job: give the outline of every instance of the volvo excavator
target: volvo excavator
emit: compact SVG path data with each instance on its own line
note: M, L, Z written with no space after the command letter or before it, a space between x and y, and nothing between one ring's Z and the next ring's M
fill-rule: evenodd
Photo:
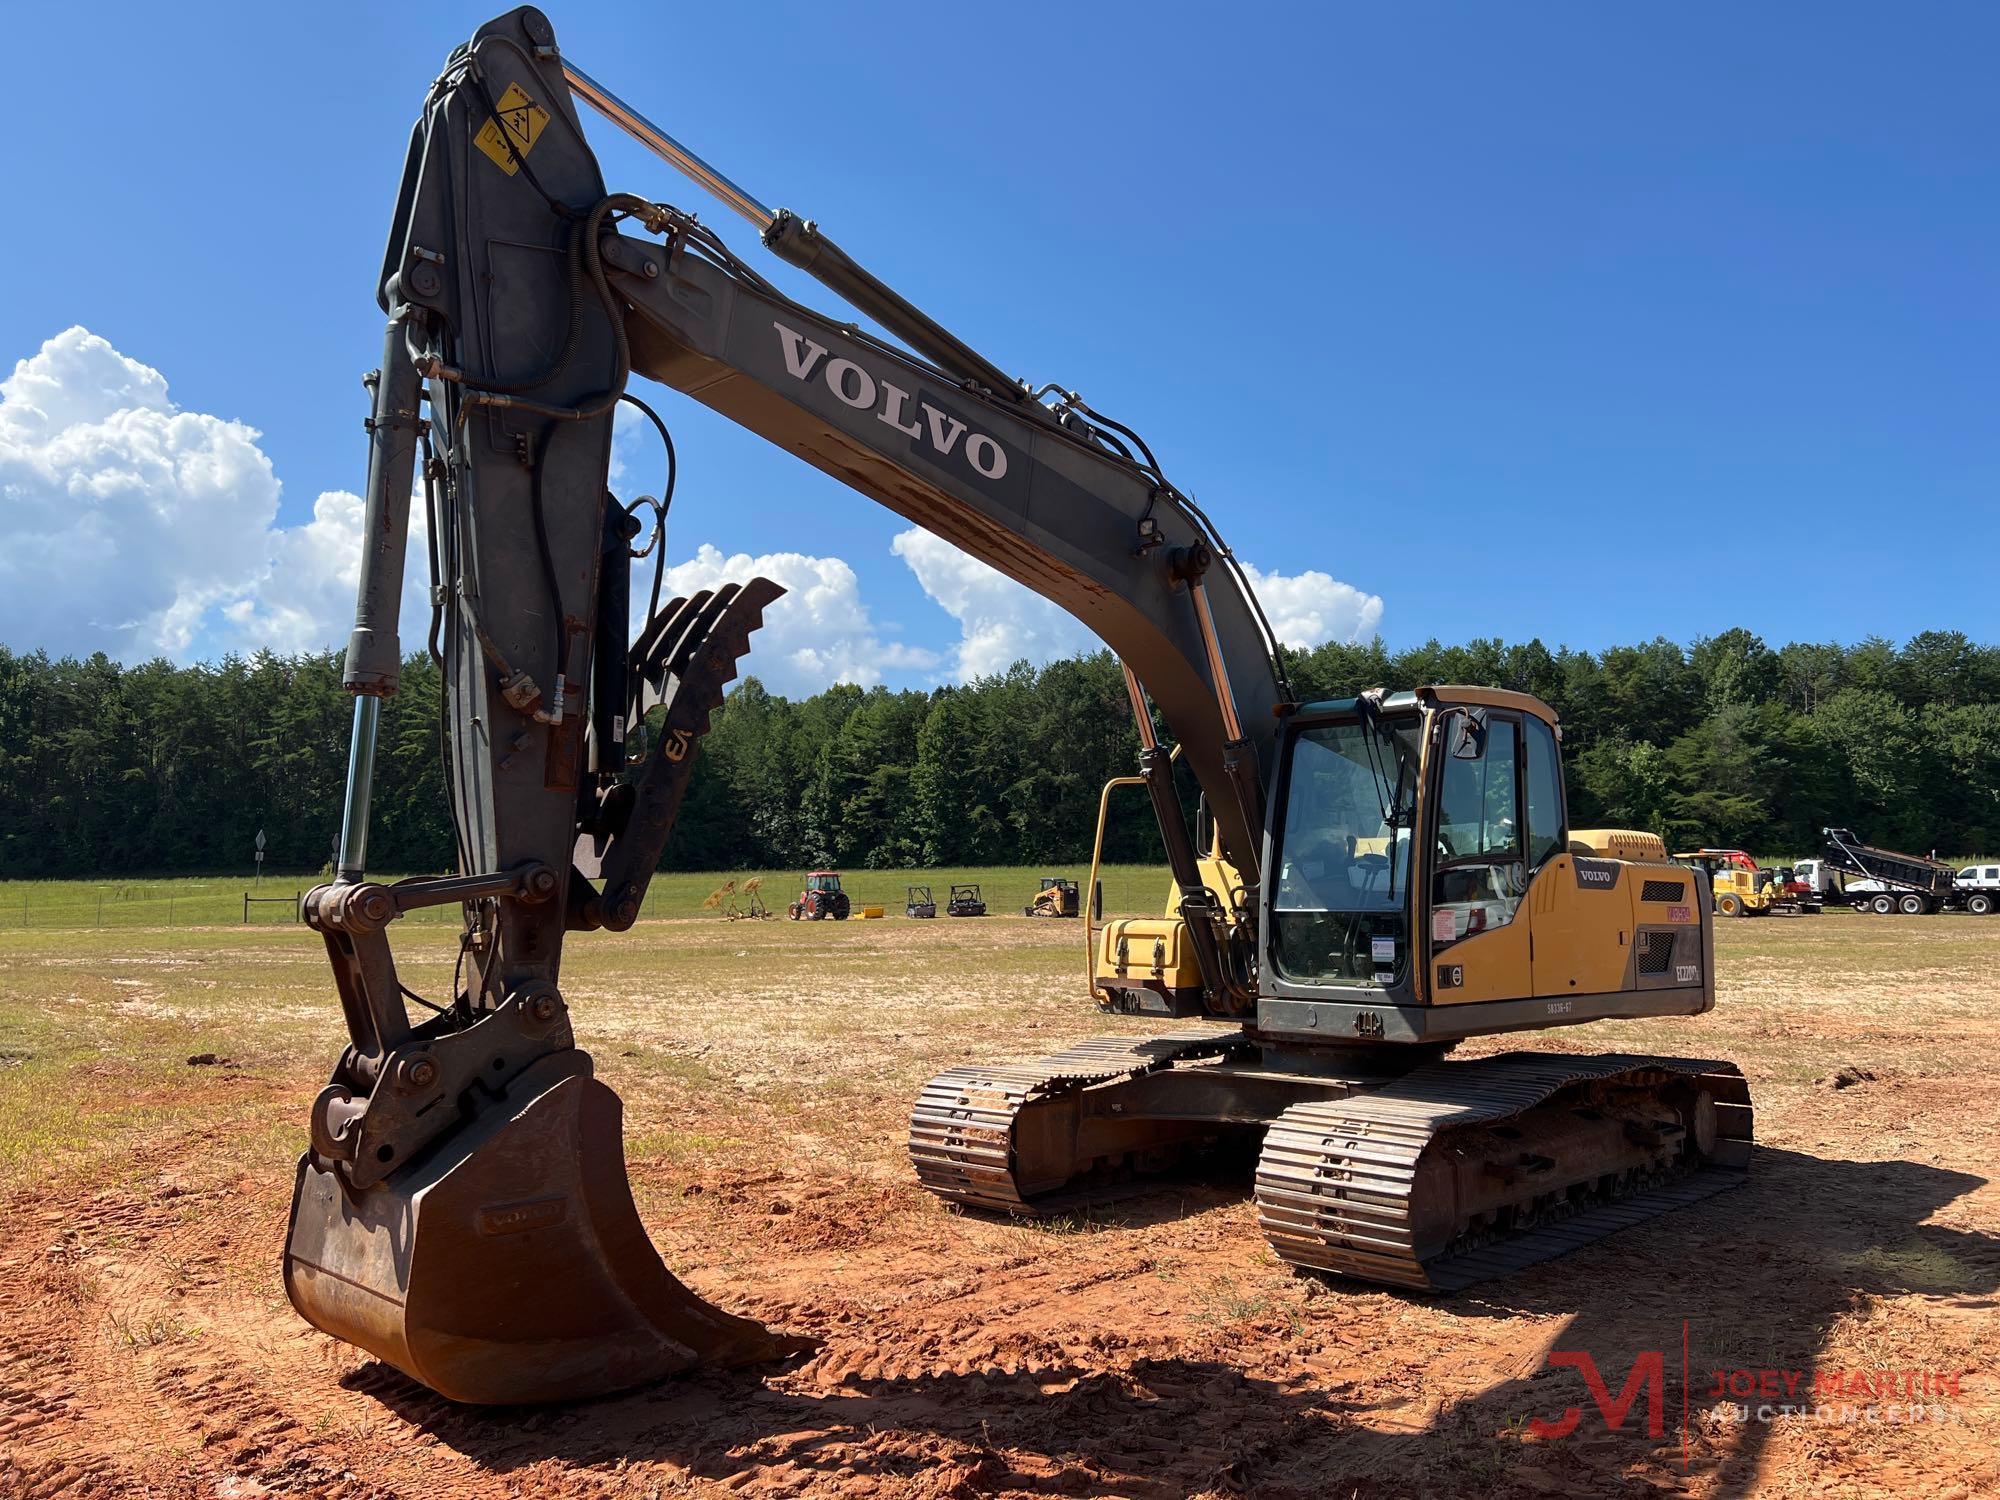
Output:
M807 1343L709 1305L668 1273L640 1225L624 1170L620 1102L576 1044L559 968L568 933L630 929L673 826L703 734L779 586L758 577L662 603L663 521L672 490L623 502L608 487L613 411L628 402L672 444L635 374L699 401L1053 601L1091 628L1121 660L1173 887L1164 913L1097 929L1092 987L1109 1010L1181 1023L1163 1036L1101 1038L1037 1062L955 1067L923 1089L909 1129L915 1172L938 1195L975 1209L1029 1212L1107 1188L1219 1136L1260 1136L1255 1212L1284 1261L1364 1281L1446 1291L1562 1251L1739 1181L1751 1148L1745 1080L1730 1063L1657 1056L1519 1052L1450 1060L1460 1040L1621 1017L1700 1015L1715 1000L1710 892L1650 835L1568 827L1556 715L1521 693L1449 686L1301 703L1243 570L1202 509L1168 479L1144 439L1070 390L1016 380L871 275L808 220L767 207L572 63L542 12L521 7L484 26L446 61L413 129L377 290L387 329L372 391L363 558L345 672L355 723L338 870L304 898L304 920L324 938L350 1042L312 1108L283 1257L289 1299L308 1321L461 1402L508 1403L593 1397L691 1368L781 1360ZM402 586L419 494L430 588L429 648L442 665L445 781L458 843L454 874L384 883L368 879L366 841L379 705L400 685ZM580 109L603 115L753 224L766 250L816 279L867 320L829 316L787 296L688 210L605 188ZM446 904L465 914L452 993L421 997L399 976L388 937L399 916ZM1173 779L1177 759L1200 787L1193 830Z

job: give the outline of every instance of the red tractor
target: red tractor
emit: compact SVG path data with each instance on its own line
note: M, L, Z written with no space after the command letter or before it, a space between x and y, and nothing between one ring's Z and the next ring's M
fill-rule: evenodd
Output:
M850 899L841 887L841 875L835 871L821 870L808 873L805 888L798 899L788 906L791 919L825 920L829 916L837 920L846 920L850 913Z

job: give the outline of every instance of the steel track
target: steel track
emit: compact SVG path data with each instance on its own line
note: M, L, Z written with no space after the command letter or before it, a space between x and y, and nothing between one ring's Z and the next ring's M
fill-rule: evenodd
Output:
M1746 1081L1731 1063L1621 1054L1590 1056L1514 1053L1468 1062L1431 1063L1373 1092L1291 1106L1269 1128L1255 1178L1259 1223L1276 1252L1288 1263L1364 1280L1426 1290L1453 1291L1555 1256L1741 1183L1750 1155L1753 1122ZM1514 1233L1483 1243L1458 1242L1427 1259L1413 1242L1411 1202L1419 1159L1455 1130L1507 1121L1588 1085L1666 1083L1677 1076L1708 1090L1716 1101L1716 1143L1711 1158L1665 1180L1642 1183L1633 1192L1560 1203Z

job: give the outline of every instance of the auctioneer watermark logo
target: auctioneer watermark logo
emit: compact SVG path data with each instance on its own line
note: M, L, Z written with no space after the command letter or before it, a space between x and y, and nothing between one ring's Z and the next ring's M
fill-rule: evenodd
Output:
M1962 1386L1963 1370L1902 1369L1746 1367L1710 1368L1697 1378L1690 1361L1690 1324L1684 1321L1682 1331L1679 1430L1684 1465L1688 1459L1690 1429L1697 1411L1724 1422L1765 1424L1787 1418L1827 1424L1901 1425L1954 1420ZM1569 1368L1578 1371L1605 1431L1620 1432L1631 1426L1653 1440L1667 1437L1667 1350L1643 1350L1636 1355L1615 1395L1591 1351L1555 1349L1547 1357L1548 1369ZM1536 1439L1551 1440L1569 1436L1584 1422L1584 1408L1571 1404L1557 1418L1531 1417L1527 1429Z

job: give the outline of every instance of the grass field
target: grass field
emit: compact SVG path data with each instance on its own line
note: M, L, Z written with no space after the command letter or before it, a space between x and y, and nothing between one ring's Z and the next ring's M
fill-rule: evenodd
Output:
M109 927L134 928L286 923L297 917L286 903L328 877L316 871L308 874L271 874L259 883L243 877L200 877L127 880L0 881L0 931ZM902 914L908 884L929 884L941 907L951 883L978 883L992 913L1017 912L1031 900L1043 877L1059 876L1084 882L1088 864L891 871L844 870L843 885L856 905L881 904L892 914ZM700 916L703 902L725 881L761 879L764 902L780 915L803 886L804 871L659 872L652 879L641 915L647 919ZM1101 872L1106 911L1159 911L1164 905L1168 874L1163 866L1108 865ZM420 910L405 921L457 925L457 907ZM401 876L376 872L372 878L391 882ZM244 896L263 898L245 909Z
M209 926L236 924L280 925L296 919L290 901L327 877L319 872L268 875L261 883L242 876L96 880L0 881L0 931ZM1017 912L1031 899L1043 876L1062 876L1082 883L1089 873L1087 864L889 871L844 870L843 883L856 905L882 904L892 916L903 912L907 884L929 884L941 905L952 882L977 882L994 914ZM726 880L761 879L764 901L779 914L802 886L804 871L660 872L653 877L642 912L646 920L701 916L702 902ZM1168 877L1164 866L1109 865L1101 872L1106 912L1157 912L1164 904ZM453 926L459 921L456 906L415 912L405 921ZM1766 867L1790 862L1788 857L1758 856ZM373 878L392 881L400 876L378 873ZM245 895L265 898L245 907ZM1973 860L1946 860L1956 868Z
M1462 1299L1428 1299L1309 1280L1274 1263L1239 1185L1194 1181L1077 1217L1024 1226L951 1213L913 1186L902 1144L909 1103L927 1076L968 1058L1033 1057L1095 1032L1162 1028L1098 1016L1083 997L1079 924L1025 920L748 924L695 915L574 939L564 969L579 1035L623 1100L636 1201L666 1260L715 1301L823 1339L818 1356L785 1371L709 1376L566 1412L456 1410L296 1321L276 1277L292 1174L309 1102L344 1039L319 939L299 926L0 930L0 1494L681 1494L1453 1496L1999 1493L2000 1195L1988 1181L2000 1138L1999 920L1833 915L1726 923L1719 932L1719 1009L1697 1020L1614 1023L1480 1045L1665 1051L1738 1060L1756 1092L1761 1150L1747 1186ZM1923 1424L1731 1423L1703 1402L1709 1369L1951 1369L1962 1389ZM1672 1349L1665 1436L1590 1427L1561 1442L1527 1441L1525 1420L1589 1398L1548 1351L1588 1348L1615 1389L1639 1350ZM426 994L448 985L452 932L415 925L396 934L407 982ZM996 906L1019 906L1040 872L976 872ZM666 877L655 898L697 905L711 877ZM1679 1359L1685 1327L1692 1347L1684 1454ZM1158 872L1132 873L1144 907L1158 901Z

